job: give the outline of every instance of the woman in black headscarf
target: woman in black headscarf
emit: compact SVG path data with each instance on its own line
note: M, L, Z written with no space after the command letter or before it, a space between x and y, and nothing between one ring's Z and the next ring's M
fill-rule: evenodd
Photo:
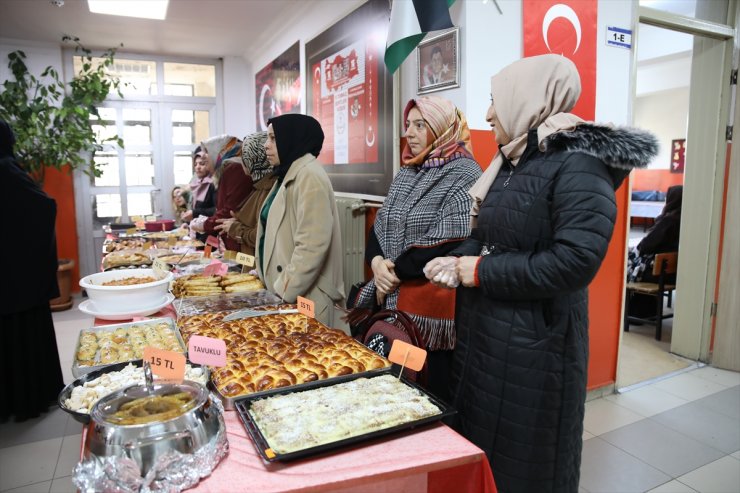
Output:
M0 336L3 342L0 351L0 366L4 381L3 396L0 400L0 422L12 416L18 421L34 417L46 411L64 385L61 371L49 301L59 295L56 277L57 265L55 230L56 204L18 164L13 153L15 137L7 122L0 120L0 195L6 203L21 206L24 214L13 225L13 237L1 242L0 257L6 260L3 288L0 298ZM24 244L19 250L19 241Z
M258 240L257 257L258 272L267 287L288 302L295 302L298 295L314 301L316 318L326 325L347 331L346 325L335 312L334 305L343 303L344 291L340 229L333 189L327 174L317 159L323 145L324 135L319 123L312 117L296 114L287 114L269 120L265 150L268 160L273 167L277 180L261 209L257 235Z

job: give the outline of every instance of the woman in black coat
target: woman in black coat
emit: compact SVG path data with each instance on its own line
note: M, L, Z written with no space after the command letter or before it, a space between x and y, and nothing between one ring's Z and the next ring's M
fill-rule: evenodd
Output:
M19 207L23 214L16 217L11 228L12 234L3 238L0 257L5 259L3 289L0 298L0 367L3 377L3 389L0 401L0 422L13 415L18 422L38 415L45 412L63 387L63 382L49 300L59 295L56 277L57 265L55 230L56 204L18 164L13 154L15 136L6 122L0 120L0 195L8 208Z
M425 269L428 278L451 287L459 283L456 310L457 344L454 353L451 396L453 405L458 411L452 426L487 453L499 492L578 492L588 353L588 287L605 256L617 214L614 191L633 167L646 165L658 149L655 138L643 132L587 123L569 113L580 95L580 79L573 63L560 55L545 55L518 60L492 78L492 103L487 116L501 150L470 193L474 198L472 236L450 254L458 257L449 271L450 257L432 260Z

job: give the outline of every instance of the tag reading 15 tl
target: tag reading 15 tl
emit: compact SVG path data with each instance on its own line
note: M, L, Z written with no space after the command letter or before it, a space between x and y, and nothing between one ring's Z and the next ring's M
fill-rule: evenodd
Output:
M147 346L144 350L143 360L149 362L153 374L164 380L172 382L182 382L185 374L185 356L181 353L159 349Z

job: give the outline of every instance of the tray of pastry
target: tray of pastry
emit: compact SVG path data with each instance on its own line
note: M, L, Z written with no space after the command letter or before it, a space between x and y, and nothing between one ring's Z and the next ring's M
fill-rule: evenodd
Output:
M226 408L232 409L235 398L280 387L290 387L306 383L347 375L376 371L390 366L390 362L340 330L329 328L314 319L298 313L278 314L247 318L227 322L222 319L228 312L178 316L178 326L185 344L193 334L225 340L227 350L227 366L212 369L211 379ZM295 308L295 305L269 305L255 309L268 311L278 309Z
M252 439L258 452L265 461L287 461L310 456L438 421L455 413L455 410L419 385L403 376L399 379L396 374L397 370L387 369L372 375L350 375L330 380L313 382L297 388L273 390L235 400L234 406L245 428Z
M274 305L280 303L281 299L276 295L264 289L254 291L227 293L221 293L209 296L194 296L181 298L173 304L179 316L198 315L206 313L227 312L248 308L252 308L267 305Z
M258 291L264 289L264 285L257 276L246 273L241 273L227 272L224 276L217 275L191 274L179 277L173 283L172 292L177 298L188 297L209 296L224 293Z
M104 254L124 250L132 250L141 249L146 241L140 237L127 237L129 238L108 239L103 243L102 252Z
M142 359L145 346L150 346L161 349L186 353L186 346L172 319L163 317L134 322L97 326L80 331L75 351L72 373L76 378L82 375L105 367L112 364Z

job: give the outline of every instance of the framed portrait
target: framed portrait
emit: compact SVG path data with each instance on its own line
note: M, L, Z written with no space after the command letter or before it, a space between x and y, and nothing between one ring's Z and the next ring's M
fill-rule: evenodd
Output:
M287 113L300 113L300 107L302 92L300 74L300 54L299 43L297 42L283 53L265 66L255 75L256 115L256 130L261 131L267 130L267 122L270 118Z
M686 139L676 139L672 140L671 149L671 156L670 171L673 173L684 173L685 163Z
M393 80L383 61L389 11L388 0L370 0L307 43L304 48L307 68L306 83L306 112L319 121L326 137L318 159L325 167L335 191L378 196L386 195L393 173Z
M416 50L417 58L418 94L424 94L436 91L459 87L460 81L459 28L454 28L426 38L418 45Z

